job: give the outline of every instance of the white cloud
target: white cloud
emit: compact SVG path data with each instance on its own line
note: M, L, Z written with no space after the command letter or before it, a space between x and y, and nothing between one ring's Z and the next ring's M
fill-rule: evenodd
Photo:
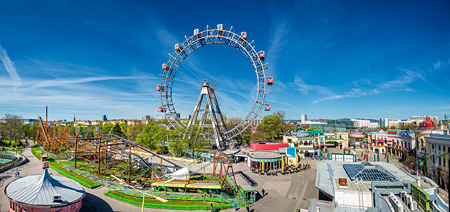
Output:
M14 63L10 58L7 53L6 49L4 49L0 44L0 59L4 65L4 66L6 70L9 74L13 82L14 86L20 86L21 84L21 79L17 72L16 67L15 69Z
M399 91L405 91L409 92L414 90L406 86L417 80L427 81L421 72L410 70L404 70L405 74L397 78L397 79L378 84L373 88L367 89L353 88L349 91L345 92L341 94L335 94L324 97L313 101L313 104L324 101L340 99L345 98L354 98L374 95L388 92Z
M270 45L266 53L267 57L266 58L270 65L270 67L269 71L275 75L276 71L276 62L279 57L280 53L283 49L283 48L288 42L287 36L290 32L289 21L286 17L285 19L278 22L273 31L274 32L271 39L270 40Z
M70 84L79 84L93 82L100 81L115 80L119 80L140 79L157 79L156 77L148 76L102 76L98 77L77 78L69 79L57 79L41 81L38 82L34 85L28 88L32 89L48 87L63 86Z
M310 91L316 91L322 94L330 94L333 92L328 88L323 86L307 84L300 76L295 76L294 81L296 87L297 85L297 90L298 90L304 95L308 95Z

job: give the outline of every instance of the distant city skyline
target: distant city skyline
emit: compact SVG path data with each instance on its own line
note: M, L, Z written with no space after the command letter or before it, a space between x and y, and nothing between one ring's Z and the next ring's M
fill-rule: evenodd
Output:
M238 33L245 31L257 50L265 50L268 67L266 75L275 77L265 102L271 104L271 112L261 111L260 115L264 116L278 110L286 111L286 119L301 120L301 114L307 114L309 119L363 118L373 119L386 118L406 119L414 115L438 115L441 119L450 112L450 22L450 1L282 1L240 1L238 7L234 1L223 2L149 1L0 1L0 117L9 112L26 118L45 117L45 106L49 106L49 119L54 120L73 120L74 113L78 119L101 120L104 114L110 119L123 118L161 117L157 110L161 103L159 93L155 88L160 84L161 64L166 63L176 43L180 43L196 29L204 30L208 26L214 28L219 24ZM200 92L202 79L209 79L215 84L217 97L223 114L227 117L244 117L252 107L255 95L256 77L253 69L241 52L229 46L215 45L200 48L186 59L178 71L174 83L173 96L175 109L185 118L190 115Z

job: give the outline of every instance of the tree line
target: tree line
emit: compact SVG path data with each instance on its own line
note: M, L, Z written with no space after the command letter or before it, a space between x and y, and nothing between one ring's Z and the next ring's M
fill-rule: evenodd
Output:
M200 129L195 125L185 129L179 128L167 130L168 123L167 120L160 120L150 119L147 124L139 123L132 125L128 125L125 123L102 123L98 124L98 128L101 133L109 133L118 135L139 143L143 146L159 153L165 154L169 153L176 156L186 155L195 156L202 151L207 151L213 148L211 141L204 135L213 135L212 129ZM277 111L270 115L266 115L258 126L256 134L251 134L251 126L243 131L242 135L234 137L234 141L239 145L248 143L252 140L282 140L282 137L285 132L295 129L294 125L284 123L285 111ZM6 114L0 126L0 139L9 141L10 146L12 141L17 141L21 138L34 138L38 129L37 124L30 125L28 124L23 124L23 118L17 115ZM243 121L239 118L224 119L228 129L232 129ZM67 127L69 131L76 133L76 127L71 124L66 125L56 125L57 129L61 130ZM87 132L87 127L78 125L79 131L83 132Z

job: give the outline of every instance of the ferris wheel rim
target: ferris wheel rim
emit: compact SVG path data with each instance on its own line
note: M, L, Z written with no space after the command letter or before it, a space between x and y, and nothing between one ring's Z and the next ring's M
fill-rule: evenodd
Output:
M250 62L256 74L257 85L256 96L252 107L244 119L236 126L222 133L224 138L230 139L240 134L253 124L254 120L258 117L263 106L266 93L266 78L264 70L267 69L267 64L264 64L260 58L258 53L252 43L232 31L232 26L230 30L222 29L212 29L207 26L207 29L202 31L194 30L195 34L190 37L185 36L185 40L181 44L177 44L179 48L172 53L167 63L168 68L164 70L161 76L161 85L164 89L160 91L161 105L164 110L164 117L172 127L186 127L186 123L185 125L178 116L173 103L172 94L172 88L174 79L178 69L186 58L197 49L210 44L225 44L236 48L244 54Z

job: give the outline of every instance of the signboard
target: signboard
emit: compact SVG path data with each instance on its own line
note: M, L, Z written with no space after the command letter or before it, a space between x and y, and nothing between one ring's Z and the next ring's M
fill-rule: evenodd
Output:
M43 169L48 169L49 167L49 161L45 161L44 163L43 161Z
M290 147L286 148L286 155L290 157L296 157L296 148L288 148Z

